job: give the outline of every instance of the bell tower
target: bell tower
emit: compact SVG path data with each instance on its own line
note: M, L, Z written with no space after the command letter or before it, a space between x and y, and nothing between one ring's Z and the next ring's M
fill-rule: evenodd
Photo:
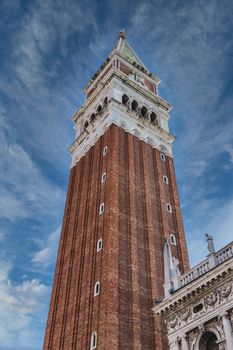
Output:
M126 40L124 31L120 33L116 46L84 89L86 101L73 117L75 133L75 140L69 150L72 156L72 162L62 229L44 344L44 349L111 350L123 349L162 350L167 348L163 326L158 315L155 319L151 310L155 300L163 300L164 269L163 260L164 242L168 243L172 252L172 256L178 260L180 272L186 272L189 268L189 264L173 163L172 144L175 138L170 134L168 123L171 106L158 95L159 79L149 71L130 46Z

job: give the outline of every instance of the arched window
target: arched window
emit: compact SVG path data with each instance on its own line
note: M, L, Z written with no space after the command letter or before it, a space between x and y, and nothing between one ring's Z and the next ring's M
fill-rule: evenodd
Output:
M158 118L155 112L152 112L150 115L151 122L155 125L158 125Z
M94 297L97 296L100 292L100 283L98 280L95 284L94 289Z
M91 121L93 122L95 120L96 116L93 112L91 115Z
M164 175L163 178L163 182L166 184L168 184L168 177Z
M140 113L141 116L144 117L145 117L148 111L148 109L144 106L142 106Z
M209 331L206 331L201 337L199 343L199 347L197 347L201 350L217 350L219 348L218 344L218 340L216 336L213 332Z
M103 150L103 155L104 157L107 153L107 146L105 146Z
M129 98L126 94L123 94L122 99L122 103L125 104L128 102Z
M138 107L138 102L135 100L133 100L131 106L132 110L136 111Z
M94 330L94 333L93 331L91 337L90 350L92 350L96 349L97 345L97 334Z
M101 177L101 183L105 182L106 178L106 172L104 172Z
M166 207L168 212L171 213L172 213L172 207L170 203L166 203Z
M102 106L100 104L97 108L97 111L100 112L101 112L102 108Z
M108 102L108 98L107 95L104 99L103 103L105 106Z
M84 125L85 128L87 128L89 124L89 122L87 120Z
M170 234L170 240L171 244L176 246L176 238L174 234Z
M97 243L97 251L98 253L101 249L102 251L103 243L102 239L99 239Z
M102 203L99 208L99 215L101 215L104 211L104 203Z
M166 159L165 155L162 151L160 154L160 156L161 160L165 161Z

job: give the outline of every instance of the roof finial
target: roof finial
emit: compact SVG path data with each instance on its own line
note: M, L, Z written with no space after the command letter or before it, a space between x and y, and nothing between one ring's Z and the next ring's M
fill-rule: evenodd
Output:
M120 37L124 39L126 38L126 33L125 29L122 29L119 33L119 39Z

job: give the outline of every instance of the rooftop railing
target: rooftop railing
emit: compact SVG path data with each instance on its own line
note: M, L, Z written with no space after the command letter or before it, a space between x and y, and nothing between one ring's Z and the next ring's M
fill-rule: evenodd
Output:
M199 277L203 275L210 270L220 264L233 257L233 242L232 242L227 245L218 251L213 253L209 254L206 259L194 267L187 273L184 274L179 277L179 286L182 287L186 285L194 280Z

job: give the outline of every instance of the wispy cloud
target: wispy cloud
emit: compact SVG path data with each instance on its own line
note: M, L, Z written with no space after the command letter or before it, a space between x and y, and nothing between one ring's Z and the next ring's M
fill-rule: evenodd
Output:
M63 192L46 178L41 172L37 164L31 159L30 155L26 152L22 146L5 135L10 133L9 127L6 122L1 122L6 127L0 131L1 147L0 151L1 165L2 170L0 174L0 186L1 200L0 207L1 209L0 216L13 220L20 218L33 217L37 211L37 215L43 215L48 214L53 215L56 208L56 203L60 201L63 197ZM4 121L4 116L2 115L2 121Z
M29 280L25 280L19 283L14 283L9 277L12 267L12 265L5 260L1 262L0 285L0 348L5 350L8 349L16 349L16 343L19 350L31 349L35 349L41 346L41 337L43 333L43 322L40 321L45 317L47 303L43 300L47 300L50 290L48 287L36 279Z
M233 145L231 144L225 144L225 147L224 148L228 155L229 155L231 163L233 163Z
M35 1L33 7L30 12L25 18L15 39L17 43L13 51L13 57L16 64L16 71L20 79L29 87L43 83L48 79L54 78L61 67L61 58L67 58L70 48L67 44L68 38L76 33L80 32L89 25L95 25L95 21L90 7L86 8L80 3L69 2L67 4L60 0L57 1L49 0L45 2ZM58 57L55 59L53 53L55 49L60 51ZM85 12L89 13L85 17Z
M39 245L42 247L35 253L34 253L31 261L37 265L46 268L52 264L54 264L56 259L58 243L60 235L60 231L61 229L59 226L59 228L50 234L46 240L42 242L40 240Z

